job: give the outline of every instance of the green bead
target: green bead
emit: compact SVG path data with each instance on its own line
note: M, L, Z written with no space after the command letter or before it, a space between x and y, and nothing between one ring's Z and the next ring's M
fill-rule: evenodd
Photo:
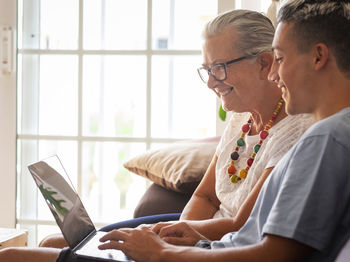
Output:
M237 145L240 146L244 146L245 144L245 142L243 138L241 138L237 140Z
M256 154L259 150L261 146L262 145L258 145L258 144L254 146L254 151Z
M232 181L230 182L234 184L239 182L240 180L240 178L235 175L232 175L230 179Z

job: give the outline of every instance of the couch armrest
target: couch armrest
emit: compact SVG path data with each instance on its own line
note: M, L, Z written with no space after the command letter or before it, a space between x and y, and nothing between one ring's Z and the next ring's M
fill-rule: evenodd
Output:
M181 213L185 206L193 194L187 194L181 193L166 189L156 184L152 184L146 191L134 211L134 218L159 214L174 213Z

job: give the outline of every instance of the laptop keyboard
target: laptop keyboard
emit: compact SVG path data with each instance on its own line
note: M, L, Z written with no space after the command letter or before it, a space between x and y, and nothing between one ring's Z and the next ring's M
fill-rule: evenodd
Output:
M89 257L101 258L114 261L133 261L128 258L122 251L113 249L103 250L98 249L98 246L102 244L103 243L98 240L106 233L104 232L97 231L96 234L79 249L75 252L78 255Z

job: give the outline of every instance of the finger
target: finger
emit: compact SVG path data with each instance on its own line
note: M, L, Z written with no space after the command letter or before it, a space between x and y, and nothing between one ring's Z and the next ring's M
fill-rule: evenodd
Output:
M169 226L168 226L161 228L158 234L161 238L169 236L176 236L178 237L183 235L183 230L179 229L175 224L175 226L171 225Z
M116 249L120 250L121 249L123 244L122 242L114 241L111 241L107 242L98 246L98 248L102 250L109 249Z
M161 228L162 227L158 224L157 224L152 227L151 228L151 229L154 233L159 234L159 232Z
M120 241L125 241L126 238L129 232L130 231L124 230L114 230L110 232L109 232L100 238L100 242L104 242L109 240Z
M151 229L151 225L145 225L140 228L138 228L138 230L145 231L153 231Z
M135 228L140 229L148 228L148 229L152 228L153 225L151 224L141 224Z
M160 223L155 224L151 229L154 233L159 234L160 230L164 227L170 225L169 223L164 223L160 222Z
M134 230L136 229L133 228L119 228L121 229L117 229L122 232L129 233Z
M175 245L192 246L198 242L199 241L197 241L193 239L178 237L165 237L161 239L165 240L164 241L170 244Z

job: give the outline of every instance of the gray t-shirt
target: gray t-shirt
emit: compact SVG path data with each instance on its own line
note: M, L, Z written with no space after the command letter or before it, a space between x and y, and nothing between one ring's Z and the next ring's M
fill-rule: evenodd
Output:
M237 232L227 234L219 241L211 242L211 248L235 247L244 246L261 242L265 234L272 234L296 240L315 249L308 261L333 261L341 248L350 236L350 108L346 108L334 115L315 124L307 130L300 140L279 162L263 186L253 210L246 224Z

